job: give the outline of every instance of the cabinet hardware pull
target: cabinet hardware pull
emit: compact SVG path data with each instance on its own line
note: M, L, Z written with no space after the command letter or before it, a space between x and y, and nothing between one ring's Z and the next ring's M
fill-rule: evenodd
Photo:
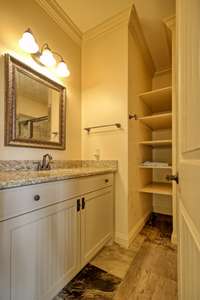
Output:
M38 194L34 196L34 200L37 201L41 200L40 199L40 194L39 196Z
M77 212L79 212L81 207L80 199L78 199L77 202Z
M105 183L108 183L109 181L109 179L105 179Z
M85 207L85 198L82 198L82 209L86 208Z

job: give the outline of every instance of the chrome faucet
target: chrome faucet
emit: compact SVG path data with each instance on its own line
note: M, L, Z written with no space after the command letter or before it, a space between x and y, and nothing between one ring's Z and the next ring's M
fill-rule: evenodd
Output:
M45 170L51 170L51 162L53 158L52 157L50 154L47 154L43 155L43 157L42 162L38 162L37 165L37 169L38 171Z
M45 154L43 157L41 168L41 169L46 170L50 170L51 169L51 165L50 164L53 158L52 157L50 154Z

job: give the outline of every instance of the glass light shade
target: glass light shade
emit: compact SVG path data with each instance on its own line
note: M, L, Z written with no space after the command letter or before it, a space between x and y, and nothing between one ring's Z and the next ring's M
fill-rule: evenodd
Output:
M51 67L55 65L56 63L56 61L54 57L52 51L51 53L50 49L47 48L43 50L41 55L40 58L40 62L44 65L48 67Z
M64 61L60 61L57 66L56 70L58 75L61 77L68 77L70 74L70 72L65 62Z
M36 42L34 36L30 33L32 32L27 31L25 32L24 32L22 37L19 41L19 46L26 52L30 53L34 53L38 52L39 48L38 44Z

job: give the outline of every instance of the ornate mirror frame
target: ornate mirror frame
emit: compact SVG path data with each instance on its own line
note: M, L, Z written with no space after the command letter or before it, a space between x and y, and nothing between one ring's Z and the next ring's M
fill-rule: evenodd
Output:
M51 149L64 150L66 141L65 135L66 127L66 88L54 81L34 70L30 67L13 57L6 53L5 58L5 146L31 147L38 148ZM43 141L18 138L16 135L16 72L19 71L25 75L59 92L60 94L59 117L59 142Z

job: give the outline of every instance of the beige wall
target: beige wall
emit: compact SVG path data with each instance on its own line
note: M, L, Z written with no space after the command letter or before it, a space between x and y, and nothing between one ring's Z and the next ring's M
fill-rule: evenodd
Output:
M70 39L65 32L60 29L57 25L34 0L14 0L16 1L8 0L0 2L0 82L0 159L39 159L44 153L49 152L52 154L55 159L81 159L81 48ZM40 45L46 42L56 51L60 53L68 63L72 75L67 79L60 82L66 86L67 90L67 137L66 150L64 151L33 149L9 147L4 147L4 80L3 76L4 74L2 54L8 52L16 56L25 62L36 68L40 71L53 78L58 80L52 73L36 66L32 61L29 56L24 54L18 47L18 42L23 32L29 27L32 29Z
M137 95L152 89L152 77L151 72L146 65L142 56L138 43L129 32L128 25L128 21L117 27L98 36L94 34L92 39L84 40L82 56L82 128L87 127L120 122L123 129L95 130L89 133L82 131L82 139L83 159L94 159L96 154L99 154L100 159L117 159L119 163L119 171L116 176L115 201L115 240L125 246L129 244L133 232L137 230L139 225L152 210L152 197L148 195L141 197L138 191L141 181L139 168L138 168L140 153L138 142L141 136L138 136L139 128L138 122L128 121L128 112L144 113L139 103ZM142 132L143 138L151 135L151 131L143 128ZM142 178L143 183L152 176L146 176L149 178Z
M100 154L100 159L116 159L119 163L119 171L116 177L116 183L115 220L116 228L115 228L117 240L127 237L128 217L127 197L128 189L127 148L127 115L128 111L127 106L127 90L128 84L127 80L128 74L127 64L128 60L128 32L127 25L121 24L120 26L97 37L83 42L82 63L82 127L92 126L115 123L121 123L122 129L112 128L108 130L104 129L100 130L95 130L88 135L85 131L82 131L82 137L83 159L94 159L96 152Z
M155 73L153 78L152 81L152 89L157 89L167 87L172 85L172 71L171 69L168 69L158 72Z
M138 166L144 159L151 159L151 151L148 149L140 147L138 143L143 140L151 140L151 130L148 129L139 122L132 119L129 121L128 134L128 217L129 223L128 221L129 242L143 223L146 217L152 211L152 200L150 195L142 194L138 192L139 188L149 181L151 174L139 169ZM128 52L128 108L130 113L135 113L139 116L145 115L147 109L142 103L138 97L138 94L151 90L152 86L152 78L151 73L146 65L142 56L140 48L138 47L138 43L131 31L129 29L128 44L129 45Z

